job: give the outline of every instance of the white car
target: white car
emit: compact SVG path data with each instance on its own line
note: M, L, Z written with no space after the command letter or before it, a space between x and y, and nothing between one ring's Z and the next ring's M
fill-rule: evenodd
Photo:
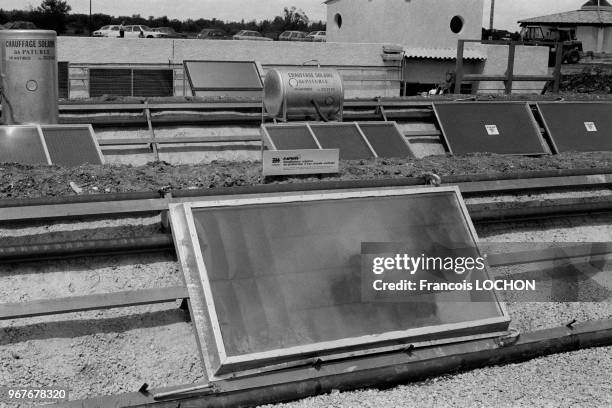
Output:
M269 38L262 36L262 34L256 31L246 30L242 30L232 37L235 40L239 40L270 41L274 41L270 38Z
M155 31L147 26L143 25L128 25L124 27L124 38L165 38L169 36L166 33L157 31Z
M314 31L310 33L309 33L307 37L306 38L307 41L318 42L326 42L326 31Z
M118 25L108 25L100 28L100 29L93 32L93 36L96 37L119 37L120 35L120 26Z

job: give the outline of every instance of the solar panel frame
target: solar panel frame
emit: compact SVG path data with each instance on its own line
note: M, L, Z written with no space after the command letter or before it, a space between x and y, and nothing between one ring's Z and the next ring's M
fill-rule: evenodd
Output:
M551 154L551 150L544 139L540 131L540 128L527 102L495 102L491 103L477 102L452 102L448 103L436 103L432 104L433 109L436 120L441 131L443 141L447 150L452 154L464 154L486 152L490 153L520 156L526 156L547 155ZM493 106L502 106L506 105L523 107L529 119L529 127L537 139L543 150L535 152L522 152L512 153L498 152L483 150L468 151L457 153L457 148L453 149L449 139L449 133L443 121L439 110L439 106L450 106L448 105L463 106L471 106L475 107L488 105Z
M368 160L378 158L377 154L357 123L358 122L323 122L325 123L308 124L322 149L339 149L340 153L340 160ZM327 145L327 141L321 141L321 135L318 135L316 129L325 129L338 128L354 129L359 134L362 141L369 151L371 155L368 157L363 156L361 157L346 153L346 149L336 145ZM340 138L335 139L340 141Z
M373 121L371 122L357 122L357 126L360 128L362 133L368 141L373 150L376 152L377 157L387 158L400 157L415 157L415 154L408 140L404 136L398 125L396 121ZM364 132L363 128L369 126L380 126L389 127L395 129L397 136L398 141L406 147L408 155L393 156L382 154L377 150L375 145L372 141L370 136L365 132Z
M189 84L193 96L206 96L198 93L213 94L223 92L239 93L240 92L263 93L263 81L262 77L264 72L261 64L255 61L242 60L238 61L206 60L184 60L183 62L184 72ZM229 87L225 86L211 87L199 87L195 86L193 79L188 66L191 63L214 63L231 64L252 64L257 74L258 82L259 82L257 86L249 87Z
M67 125L61 124L53 125L40 125L38 126L45 142L47 150L49 149L46 138L45 133L45 129L49 129L53 130L58 129L83 129L88 134L91 141L96 151L96 153L101 163L89 163L92 164L97 164L101 165L105 164L105 159L102 152L97 139L95 133L91 124L71 124ZM54 161L51 157L51 152L49 155L52 164L57 164L57 161Z
M284 193L280 195L263 194L238 198L229 197L217 198L212 197L199 202L170 205L170 215L174 237L180 262L187 281L192 283L193 289L192 300L198 299L203 305L192 305L195 311L194 328L198 336L199 344L204 343L199 349L209 380L215 380L268 371L264 368L249 370L231 370L254 358L274 360L279 358L295 356L298 360L303 353L320 351L339 341L310 344L300 347L300 353L295 353L297 348L291 350L281 349L229 357L225 351L220 323L217 317L215 305L202 250L200 246L193 210L205 208L261 205L271 203L303 203L350 198L386 197L438 193L453 193L458 200L458 206L469 233L477 247L477 234L457 186L424 189L401 188L380 190L349 190L341 192L320 192ZM367 354L368 343L384 341L397 341L412 337L418 332L429 332L434 327L433 334L451 330L450 326L459 325L469 330L475 327L488 327L492 330L498 330L500 325L506 326L510 321L508 310L495 291L491 291L499 313L496 317L475 321L466 321L462 323L427 327L355 338L345 338L351 346L357 346ZM478 335L434 340L433 344L442 344L455 341L465 341L472 338L494 337L502 332L488 332ZM193 285L197 281L201 288ZM423 346L418 342L414 342L418 346Z
M563 142L557 143L562 139L554 137L556 132L553 128L554 125L544 112L542 107L551 106L580 106L589 105L604 106L609 109L608 115L604 117L604 121L609 123L603 128L599 125L597 133L601 134L602 130L606 128L611 129L612 127L612 120L609 112L612 112L612 103L606 102L539 102L535 104L539 113L553 153L558 154L569 151L576 151L587 152L600 151L602 150L579 149L566 147L561 149L559 145ZM574 111L571 115L572 119L576 119L580 122L584 122L584 117L577 118L578 114ZM577 134L576 137L580 136L585 137L590 133L585 128L580 130L584 131L583 135ZM606 134L610 138L610 132ZM601 120L596 123L600 124Z
M48 149L40 127L36 125L1 125L0 129L7 129L11 128L16 129L31 129L35 130L38 135L41 145L44 154L46 159L46 163L35 161L26 162L18 161L18 163L23 164L33 165L42 164L51 165L52 163Z
M260 128L260 132L262 136L262 141L263 147L267 148L270 150L298 150L301 148L296 148L294 147L286 149L281 149L277 147L277 143L275 142L273 137L270 133L269 129L306 129L314 142L316 146L312 147L308 147L308 149L322 149L321 145L310 127L307 123L280 123L272 125L268 124L263 124Z

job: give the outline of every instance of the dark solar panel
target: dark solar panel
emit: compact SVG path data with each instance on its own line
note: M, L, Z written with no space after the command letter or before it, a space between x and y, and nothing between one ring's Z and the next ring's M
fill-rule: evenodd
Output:
M193 91L216 90L263 90L263 84L255 62L251 61L185 61L184 64L186 73Z
M95 69L91 68L89 72L89 89L90 97L98 97L103 95L132 96L132 74L130 69Z
M612 104L602 103L543 103L537 105L544 121L546 129L555 147L557 153L572 151L612 151Z
M323 149L340 149L340 160L350 160L369 159L374 158L374 156L355 124L329 124L327 125L311 125L312 130Z
M174 85L173 70L166 69L162 70L133 70L133 96L144 97L151 97L174 96Z
M414 156L406 142L404 137L398 130L395 123L359 123L359 126L372 147L379 157L403 157Z
M102 164L98 147L94 141L88 127L64 126L54 126L52 127L42 126L43 135L47 145L52 164L68 167L73 167L88 163L91 164Z
M454 191L443 190L439 192L417 192L400 196L332 198L323 197L315 201L281 203L260 199L257 204L242 204L233 200L229 206L192 209L198 245L195 249L201 253L205 268L200 273L214 304L220 334L217 340L221 342L228 358L268 352L275 356L282 355L287 348L309 346L319 343L373 336L371 340L361 342L379 342L382 334L424 328L431 334L436 332L436 326L481 321L503 317L503 313L492 291L481 293L478 301L451 302L432 296L421 297L417 300L377 302L364 298L362 283L362 242L399 243L417 256L437 254L435 248L444 248L443 252L449 256L477 255L478 251L472 231L457 195ZM492 331L482 323L480 329L476 323L465 328L466 334L485 333ZM481 279L487 276L486 271L471 271ZM439 332L434 337L438 339L450 336ZM294 351L301 359L306 354ZM242 365L255 364L247 359ZM344 340L344 344L360 344Z
M544 144L538 127L527 104L505 103L450 103L446 104L433 104L444 137L451 153L459 155L480 152L487 152L499 154L518 154L525 155L550 153Z
M59 98L63 98L65 99L69 98L69 62L59 61L58 64L58 84Z
M41 140L37 127L7 126L0 126L0 163L8 163L6 162L25 164L49 164L42 140Z
M299 126L265 126L269 136L277 150L311 149L317 149L319 148L306 125Z

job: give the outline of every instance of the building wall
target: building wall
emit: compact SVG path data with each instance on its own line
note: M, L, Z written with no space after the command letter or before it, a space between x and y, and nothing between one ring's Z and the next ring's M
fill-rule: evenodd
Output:
M481 37L484 0L333 0L327 4L327 38L329 42L378 43L396 43L409 47L432 48L456 48L458 39L477 39ZM463 28L457 35L450 30L450 21L455 16L459 16L464 20ZM336 15L342 16L342 26L338 27Z
M599 52L597 49L597 42L598 28L594 26L578 26L576 31L576 35L578 40L582 41L583 45L583 52Z
M401 61L383 61L383 44L273 42L213 40L129 39L74 37L58 37L58 60L71 63L71 98L88 98L88 67L97 67L125 65L134 67L144 65L156 68L174 68L176 64L182 64L183 60L254 60L260 63L266 68L285 66L298 66L315 58L322 65L337 68L343 76L347 98L369 98L379 96L400 96ZM182 69L175 69L175 95L182 95L183 85Z

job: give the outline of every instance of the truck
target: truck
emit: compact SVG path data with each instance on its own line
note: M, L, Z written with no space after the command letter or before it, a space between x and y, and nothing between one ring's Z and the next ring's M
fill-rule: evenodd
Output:
M562 43L563 47L561 51L563 54L562 62L571 64L575 64L579 62L581 58L583 50L582 42L576 39L575 29L571 28L558 27L548 28L546 34L541 26L524 26L520 33L522 41L534 43L533 45L544 46L550 48L549 61L550 68L555 65L557 51L556 46L557 42Z

